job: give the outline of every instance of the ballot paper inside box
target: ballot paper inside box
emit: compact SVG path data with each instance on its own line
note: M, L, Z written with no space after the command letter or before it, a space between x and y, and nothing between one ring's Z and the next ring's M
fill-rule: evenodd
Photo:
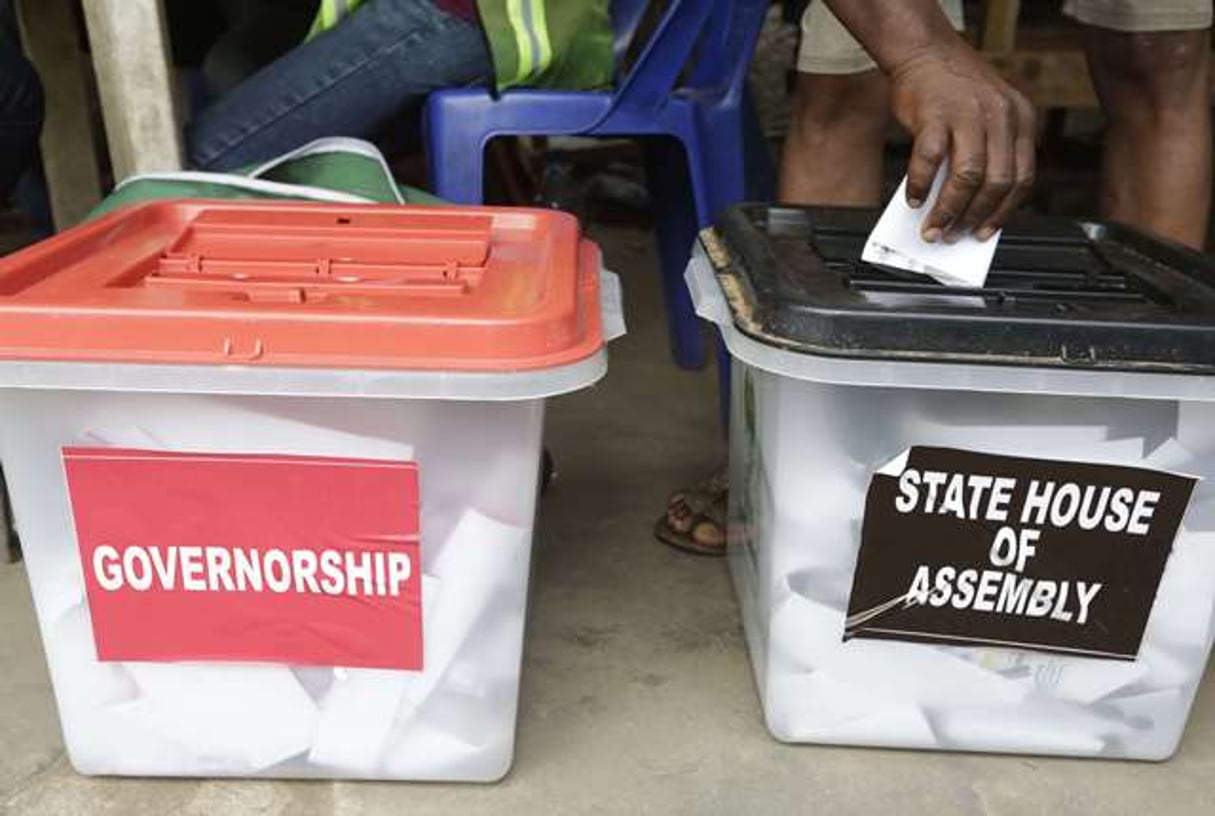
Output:
M1153 411L1138 402L1043 395L1022 409L1022 426L1010 436L1006 426L957 425L957 436L982 458L1031 455L1066 469L1078 462L1112 478L1123 468L1143 470L1177 487L1175 528L1161 514L1163 540L1137 536L1122 540L1145 558L1121 585L1104 572L1118 563L1085 550L1084 537L1061 540L1080 549L1051 549L1052 535L1042 535L1043 569L1071 571L1066 599L1060 589L1066 580L1041 582L1051 601L1016 595L1001 599L1005 575L992 586L990 609L967 609L982 625L969 632L952 595L945 629L916 629L907 612L940 610L901 603L890 614L867 621L872 629L905 631L849 631L859 571L882 553L863 554L869 486L882 477L882 457L858 470L841 466L850 452L869 446L866 403L884 406L901 429L887 444L893 461L918 437L940 446L949 435L948 424L919 412L934 401L910 389L844 387L799 381L735 364L736 393L757 379L757 400L777 399L802 406L782 416L804 426L790 436L818 434L824 417L855 414L856 422L837 420L813 447L820 455L802 457L778 435L760 431L753 437L736 423L731 433L754 440L755 449L734 461L732 480L744 488L731 497L731 564L768 727L788 741L1159 759L1174 752L1206 664L1215 624L1215 533L1199 531L1202 504L1187 489L1215 475L1215 457L1181 452L1171 444L1149 450L1140 437L1107 439L1107 429L1177 415L1177 404L1161 401ZM889 543L934 566L929 594L938 594L936 567L948 566L961 575L964 545L955 542L937 563L919 546L911 523ZM977 576L1000 571L986 563L1000 525L979 521L971 549ZM1000 394L954 395L970 415L988 408L1000 422ZM1038 642L1025 648L1007 643L1028 623L1052 630ZM1124 603L1134 591L1142 594L1135 612L1108 606L1100 591ZM1110 623L1122 642L1085 639ZM916 570L894 579L898 596L913 588ZM1028 587L1036 566L1023 577L1011 561L1006 571ZM1081 424L1094 416L1104 417L1102 426ZM1167 471L1155 470L1161 457L1169 462Z
M1196 301L1212 302L1210 262L1102 228L1048 223L1042 237L1010 228L996 254L993 275L1000 297L941 298L942 288L864 268L859 256L873 219L855 211L794 210L742 207L706 237L686 276L699 313L719 325L732 356L730 564L765 720L774 737L792 742L1160 760L1177 751L1215 633L1215 371L1200 342L1215 343L1215 319L1197 313L1174 316L1177 304L1155 294L1161 274ZM1105 342L1088 317L1126 320L1117 342ZM1156 356L1171 342L1175 356L1164 365ZM1117 305L1136 301L1133 318Z
M17 509L28 517L66 517L65 540L28 537L50 525L27 530L27 563L70 758L81 773L129 775L252 776L489 781L503 776L512 760L532 539L533 518L503 518L502 506L535 506L543 410L538 402L402 404L260 398L85 394L67 402L50 392L24 392L4 401L4 420L38 425L4 450ZM437 439L451 434L482 438L477 457L448 456ZM259 449L258 437L276 427L285 456L228 452ZM357 436L325 424L336 415L357 426L360 412L375 436ZM187 404L200 424L165 422L166 412ZM485 467L499 458L519 466ZM392 459L365 459L376 450Z
M121 211L0 261L0 302L7 318L0 342L0 445L70 762L81 773L124 776L283 777L487 782L502 778L512 764L545 400L595 383L606 371L605 328L620 309L597 255L572 218L544 212L221 202L164 202Z

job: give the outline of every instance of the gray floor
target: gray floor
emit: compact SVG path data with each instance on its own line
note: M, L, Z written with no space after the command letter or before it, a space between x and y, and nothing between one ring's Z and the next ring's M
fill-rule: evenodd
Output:
M562 813L873 813L880 808L904 814L1214 813L1215 809L1215 678L1206 683L1178 757L1160 765L782 746L771 739L762 725L724 563L677 554L653 543L649 526L669 489L709 470L719 453L712 375L679 373L668 362L648 239L639 232L607 232L609 263L625 273L632 333L613 348L613 374L599 388L552 404L549 442L559 458L560 478L542 509L542 537L527 654L516 766L505 782L493 787L384 784L95 780L75 776L65 760L23 570L0 565L0 814L219 814Z

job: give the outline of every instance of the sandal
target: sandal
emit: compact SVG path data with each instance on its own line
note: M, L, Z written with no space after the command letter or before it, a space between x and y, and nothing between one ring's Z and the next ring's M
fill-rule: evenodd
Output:
M654 533L657 539L663 543L683 551L705 556L723 556L726 552L726 524L728 509L728 471L723 468L687 490L674 493L668 501L667 511L655 524Z

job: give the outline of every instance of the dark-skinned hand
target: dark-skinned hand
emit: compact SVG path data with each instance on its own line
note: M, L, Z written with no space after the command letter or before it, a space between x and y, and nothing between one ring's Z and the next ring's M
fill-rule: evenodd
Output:
M932 209L926 216L920 229L925 241L955 241L972 232L981 240L988 240L1027 197L1034 181L1036 124L1034 106L1001 78L975 50L959 42L953 46L925 49L903 62L891 73L893 114L915 139L908 171L907 197L909 205L917 209L927 201L940 165L948 162L949 174Z

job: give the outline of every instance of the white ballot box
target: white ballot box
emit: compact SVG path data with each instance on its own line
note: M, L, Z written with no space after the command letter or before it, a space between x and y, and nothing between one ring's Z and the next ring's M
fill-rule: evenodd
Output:
M1215 610L1215 360L1215 272L1207 259L1112 226L1036 221L1007 228L984 287L957 290L859 260L875 212L743 207L705 235L687 275L699 313L719 326L732 356L729 553L759 695L770 731L781 741L1159 760L1176 751L1211 648Z
M569 216L540 211L196 202L152 204L115 213L0 261L0 443L69 757L82 774L147 776L248 776L471 781L499 780L512 763L546 398L594 384L606 371L604 314L618 313L618 303L601 303L599 253Z

